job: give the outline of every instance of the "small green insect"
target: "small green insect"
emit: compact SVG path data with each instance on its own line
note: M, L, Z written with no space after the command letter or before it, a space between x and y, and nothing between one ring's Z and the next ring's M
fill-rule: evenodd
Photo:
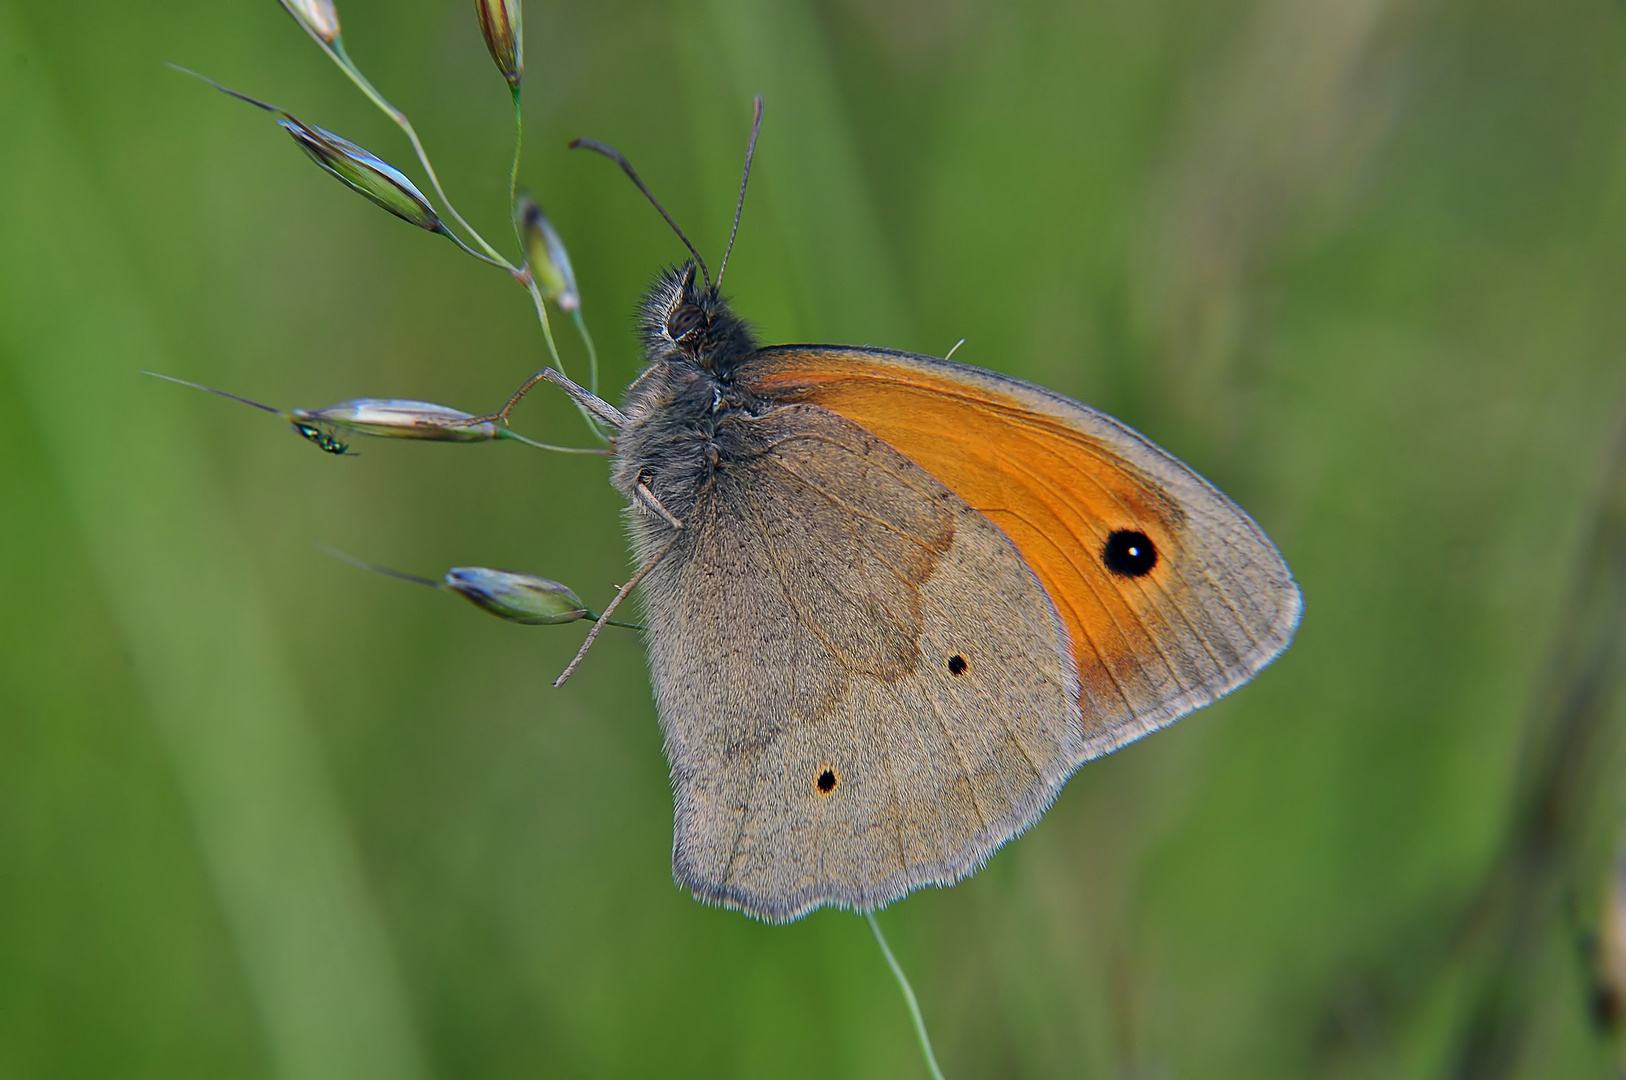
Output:
M304 422L294 421L291 426L302 437L316 445L325 452L339 456L359 456L350 452L349 444L337 438L335 433Z

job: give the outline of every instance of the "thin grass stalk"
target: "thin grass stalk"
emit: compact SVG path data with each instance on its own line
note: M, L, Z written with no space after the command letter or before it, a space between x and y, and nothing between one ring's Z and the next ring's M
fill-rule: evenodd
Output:
M584 344L587 353L589 365L589 388L592 393L598 395L598 360L594 344L586 326L579 306L571 312L573 321Z
M892 952L873 912L865 912L864 914L886 960L901 989L913 1023L926 1067L933 1080L945 1080L935 1057L929 1035L918 1002L907 977Z
M540 289L532 277L527 276L524 280L527 289L531 296L551 354L559 366L561 374L567 374L559 360L559 354L551 330L551 325ZM610 439L600 424L578 401L575 406L594 436L607 443ZM596 357L590 352L589 356L593 372L596 374Z
M307 26L307 32L364 95L405 133L435 192L449 214L485 252L476 251L448 228L445 234L463 250L476 258L505 270L517 279L525 282L533 298L551 358L561 373L567 370L554 340L543 300L533 282L526 281L520 269L502 257L488 241L464 219L447 194L409 118L385 98L361 72L348 55L341 38L336 39L331 45ZM517 175L521 151L522 117L519 88L512 88L515 105L516 146L510 179L510 217L517 198ZM597 357L583 325L578 325L589 350L590 380L596 390ZM593 418L578 407L594 436L607 442L606 435Z
M460 248L477 258L506 270L518 280L524 280L533 298L551 358L562 373L567 370L555 342L542 298L534 283L526 280L520 269L502 257L490 243L464 219L446 193L409 118L386 99L360 71L345 51L341 37L330 45L312 31L310 35L361 91L405 133L434 190L449 214L485 251L485 255L475 251L448 229L447 234ZM522 132L521 94L518 87L512 87L515 109L515 150L510 177L510 218L517 200L517 175L520 161ZM595 392L597 383L597 356L583 325L577 322L589 350L590 381ZM607 441L606 435L592 417L577 406L595 437Z
M406 134L437 195L450 215L473 239L488 256L488 260L514 274L518 275L519 269L507 260L462 216L448 196L409 118L386 99L360 71L348 55L341 37L330 45L313 33L312 37L360 90Z
M517 216L517 180L521 157L523 128L522 119L521 91L519 85L512 85L511 90L514 107L515 141L513 160L510 173L509 204L509 220L514 223L515 236L524 258L525 246Z

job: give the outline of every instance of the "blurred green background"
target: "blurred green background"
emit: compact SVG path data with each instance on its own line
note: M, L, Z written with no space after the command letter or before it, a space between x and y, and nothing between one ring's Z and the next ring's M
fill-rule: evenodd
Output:
M882 914L951 1077L1612 1076L1616 1050L1589 1016L1587 941L1621 823L1618 676L1626 595L1626 469L1615 442L1626 407L1626 7L1616 0L1147 0L1049 4L898 0L532 3L527 5L527 186L538 192L571 249L611 390L637 372L630 316L643 286L682 249L613 165L563 148L582 133L616 142L713 259L725 242L753 92L768 111L729 289L767 341L867 342L957 358L1042 382L1120 416L1196 466L1256 516L1286 553L1307 598L1304 625L1290 652L1233 698L1081 771L1042 823L960 887L915 895ZM315 551L318 542L418 574L475 563L547 574L602 605L629 569L604 462L498 446L362 442L354 460L321 455L268 416L139 375L150 367L288 407L377 394L488 410L544 360L530 303L504 276L360 201L312 167L266 117L162 66L183 63L349 137L416 175L406 145L274 3L0 3L0 1074L9 1077L923 1076L901 999L862 920L830 910L778 929L693 903L669 878L671 799L639 642L610 633L564 690L548 686L581 640L580 627L518 629L447 597L356 571ZM415 121L457 205L490 237L506 239L507 99L466 0L339 0L350 54ZM544 389L516 417L529 435L574 442L580 421Z

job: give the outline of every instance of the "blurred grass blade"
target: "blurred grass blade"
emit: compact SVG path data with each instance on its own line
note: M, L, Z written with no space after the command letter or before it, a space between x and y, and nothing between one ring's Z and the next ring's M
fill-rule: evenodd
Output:
M1547 672L1527 722L1518 784L1501 856L1491 871L1471 918L1483 928L1484 955L1473 997L1458 1034L1455 1060L1448 1074L1459 1080L1495 1080L1517 1074L1532 1032L1535 1009L1540 1006L1535 969L1553 933L1568 935L1569 899L1590 892L1601 875L1588 857L1600 848L1599 835L1618 841L1624 721L1621 687L1626 680L1626 417L1623 413L1584 549L1548 655Z
M1595 938L1595 972L1594 1009L1595 1019L1607 1033L1619 1033L1626 1019L1626 848L1621 848L1608 872Z
M116 238L127 235L97 177L70 141L79 128L52 92L61 83L35 64L0 64L0 100L7 101L8 122L0 132L0 194L8 206L25 207L0 234L0 343L23 401L36 417L56 416L71 401L76 423L39 425L65 501L71 508L187 809L238 964L224 976L241 982L260 1022L252 1054L230 1071L278 1077L428 1076L387 931L279 634L243 536L199 436L182 424L153 424L151 411L130 408L137 367L160 368L174 362L141 298L148 285L124 264ZM23 56L46 57L13 5L0 5L0 40ZM21 1070L38 1075L76 1075L83 1071L57 1059L26 1059ZM93 317L64 317L63 297L94 297ZM139 1067L174 1076L173 1060L165 1056ZM81 927L90 948L97 948L94 929ZM176 1029L171 1046L193 1036ZM62 956L63 971L80 961Z

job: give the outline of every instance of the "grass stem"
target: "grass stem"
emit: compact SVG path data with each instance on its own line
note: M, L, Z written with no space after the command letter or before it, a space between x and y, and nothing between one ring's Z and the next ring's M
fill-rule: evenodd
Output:
M516 84L511 88L514 106L515 140L513 160L510 172L509 203L509 216L523 256L525 245L517 214L517 179L521 157L523 127L522 122L521 91Z
M319 45L361 91L405 133L432 186L448 213L485 253L489 261L513 273L517 273L518 268L511 264L466 221L448 197L413 126L407 116L387 100L371 83L349 57L340 38L329 44L313 33L313 37Z
M937 1063L921 1011L910 983L891 950L873 912L865 912L864 916L868 922L887 962L901 989L913 1022L925 1064L933 1080L945 1080Z
M587 352L589 365L589 389L593 394L598 395L598 360L595 347L584 321L579 304L571 313L574 322L582 339Z

